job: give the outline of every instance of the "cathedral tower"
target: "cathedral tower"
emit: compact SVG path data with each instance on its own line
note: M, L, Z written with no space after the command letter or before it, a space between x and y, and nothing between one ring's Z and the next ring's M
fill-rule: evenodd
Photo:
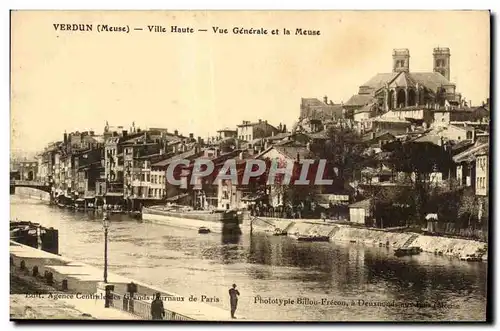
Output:
M448 48L441 48L437 47L439 48L434 48L433 53L433 71L441 74L448 80L450 80L450 49Z
M407 49L394 49L393 52L393 72L409 72L409 67L410 57L409 50Z

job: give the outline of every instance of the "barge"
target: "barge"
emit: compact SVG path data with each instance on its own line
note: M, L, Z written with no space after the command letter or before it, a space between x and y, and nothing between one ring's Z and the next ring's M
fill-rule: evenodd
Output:
M401 248L396 249L394 254L398 257L406 256L417 255L421 253L422 251L422 249L420 247L412 246L411 247Z
M58 230L51 227L47 228L42 226L38 223L27 221L14 221L10 220L10 239L21 244L55 254L58 254Z
M297 241L308 242L329 242L329 238L328 236L314 235L298 235L296 239Z
M198 229L198 233L201 234L207 234L211 232L209 228L205 227L201 227Z
M166 206L158 206L142 207L142 220L160 224L168 225L186 228L192 228L199 229L203 227L207 229L211 232L229 234L241 234L242 214L235 210L195 210L189 207L176 205Z

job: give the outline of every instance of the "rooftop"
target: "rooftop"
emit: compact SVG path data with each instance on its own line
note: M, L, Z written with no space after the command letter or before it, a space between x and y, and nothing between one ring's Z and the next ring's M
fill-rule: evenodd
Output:
M453 157L453 161L457 163L466 162L472 162L475 158L477 155L481 155L488 154L489 152L489 142L485 143L477 144L458 154Z
M223 128L219 130L216 131L218 132L235 132L238 130L227 127L224 127L226 128Z
M178 154L171 157L152 164L153 167L160 167L167 166L174 161L193 157L198 155L195 148L192 149L183 153Z

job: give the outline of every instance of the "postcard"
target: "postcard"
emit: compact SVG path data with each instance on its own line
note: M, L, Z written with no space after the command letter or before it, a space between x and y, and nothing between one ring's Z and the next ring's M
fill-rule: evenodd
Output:
M10 291L10 320L124 320L170 322L407 322L488 321L488 231L490 216L490 11L45 11L11 10Z

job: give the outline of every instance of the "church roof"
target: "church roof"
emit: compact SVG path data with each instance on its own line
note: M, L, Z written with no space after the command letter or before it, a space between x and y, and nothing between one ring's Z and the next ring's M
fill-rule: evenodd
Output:
M415 73L410 73L411 77L419 83L433 91L436 91L438 87L441 87L441 85L454 85L454 84L447 80L444 76L439 73L435 72L417 72Z
M404 72L402 72L394 78L390 84L389 87L414 87L417 85L415 81L410 75L411 74Z
M439 73L435 72L398 72L394 73L379 73L374 76L361 87L369 87L370 89L377 90L383 87L386 83L390 85L394 83L398 86L414 86L418 83L433 91L435 91L443 85L454 85Z
M372 88L376 90L384 86L386 82L388 83L392 81L392 80L399 74L394 72L392 73L379 73L374 76L368 81L364 84L361 85L367 87L368 87Z

